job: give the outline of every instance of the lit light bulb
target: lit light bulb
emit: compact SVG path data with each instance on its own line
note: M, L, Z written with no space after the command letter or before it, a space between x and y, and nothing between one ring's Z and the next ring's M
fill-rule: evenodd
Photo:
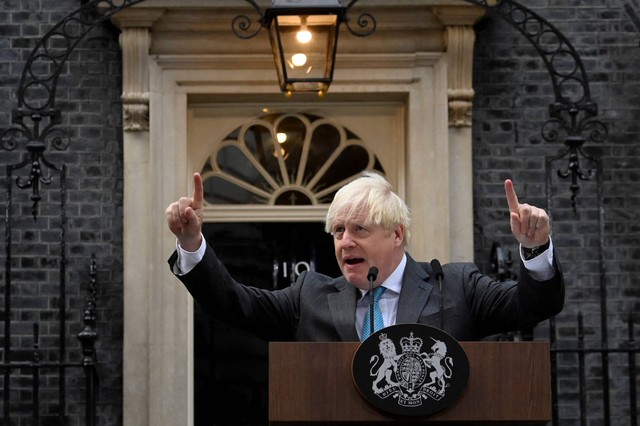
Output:
M310 42L312 38L312 36L311 32L306 29L306 27L302 27L302 29L296 33L296 39L301 43L305 44Z
M299 43L305 44L311 41L312 37L312 36L311 32L307 29L307 16L301 16L300 19L301 23L300 30L297 32L296 37Z
M283 144L287 139L287 134L283 132L278 132L276 135L278 143Z
M296 53L298 54L294 54L291 58L291 62L294 66L299 67L305 65L307 61L307 57L306 55L301 53Z

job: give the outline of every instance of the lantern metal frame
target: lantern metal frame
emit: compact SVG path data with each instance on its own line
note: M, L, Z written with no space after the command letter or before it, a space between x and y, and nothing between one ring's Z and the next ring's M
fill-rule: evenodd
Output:
M327 91L333 79L340 27L343 22L351 34L360 37L364 37L373 33L376 28L376 19L369 13L360 13L353 26L348 14L349 10L359 0L353 0L344 6L340 0L274 0L263 12L254 0L245 0L251 4L260 16L256 23L260 24L255 26L253 21L246 14L236 16L232 22L232 30L237 37L244 39L254 38L263 28L268 29L280 88L280 90L290 95L294 92L315 92L321 95ZM323 28L327 35L323 52L315 57L322 57L321 71L321 75L306 75L314 67L304 63L305 69L292 63L293 52L287 52L283 34L287 32L293 32L293 27L302 28L306 22L317 29ZM282 25L285 20L292 21L297 17L300 24ZM312 21L314 17L318 20L325 20L325 25L313 25ZM292 29L288 31L286 27L291 25Z

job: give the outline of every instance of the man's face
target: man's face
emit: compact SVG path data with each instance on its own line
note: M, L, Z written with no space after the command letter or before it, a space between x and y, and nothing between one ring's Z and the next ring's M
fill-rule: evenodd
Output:
M374 284L376 286L383 282L395 269L399 263L404 252L404 228L398 224L393 231L386 231L382 225L367 224L365 213L357 217L343 220L338 220L334 223L332 231L337 262L344 276L352 285L365 290L369 288L369 284L367 276L370 267L374 266L378 268L379 272Z

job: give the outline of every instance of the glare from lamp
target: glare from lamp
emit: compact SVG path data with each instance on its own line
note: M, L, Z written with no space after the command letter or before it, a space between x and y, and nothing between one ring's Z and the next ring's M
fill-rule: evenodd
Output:
M298 53L291 56L291 64L295 67L300 67L306 64L307 60L307 56L302 53Z
M278 143L283 144L287 139L287 134L283 132L278 132L276 135Z
M287 153L284 148L281 147L279 151L280 155L284 159L286 159L287 155ZM278 158L278 151L277 149L273 151L273 156L277 158Z

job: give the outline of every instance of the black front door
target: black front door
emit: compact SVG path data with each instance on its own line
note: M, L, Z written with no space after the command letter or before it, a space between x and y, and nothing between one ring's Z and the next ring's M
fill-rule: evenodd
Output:
M268 343L254 335L234 328L204 315L194 304L194 404L195 426L230 425L266 425L268 404ZM289 286L304 270L314 270L330 276L339 276L340 272L335 260L332 237L324 232L323 223L233 223L205 224L203 232L208 243L214 247L218 256L236 280L244 284L264 288L275 289Z

